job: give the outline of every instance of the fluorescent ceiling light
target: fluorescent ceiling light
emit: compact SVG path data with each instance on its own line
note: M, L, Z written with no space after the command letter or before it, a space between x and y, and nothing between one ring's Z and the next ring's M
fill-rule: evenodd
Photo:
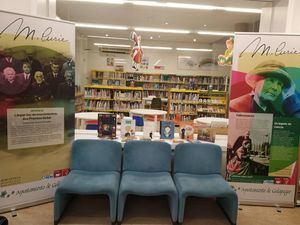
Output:
M176 50L183 51L192 51L207 52L211 52L214 50L210 49L203 49L189 48L176 48Z
M244 8L228 7L224 7L225 12L226 11L233 12L237 12L252 13L262 13L262 10L260 9L248 8Z
M200 31L196 33L199 33L197 34L204 35L209 35L224 36L234 36L234 33L232 32L225 32L209 31Z
M189 56L178 56L178 58L180 58L191 59L193 57Z
M135 27L134 30L137 31L155 32L166 33L176 33L187 34L191 32L187 30L169 29L153 28L142 27Z
M147 1L133 1L129 0L125 2L127 3L131 3L135 5L145 6L158 7L175 8L184 9L203 10L220 10L233 12L252 13L262 13L262 11L261 9L251 8L244 8L228 7L224 7L211 5L191 4L182 3L172 2L167 2Z
M169 2L149 1L144 1L124 0L71 0L69 1L86 2L98 3L111 4L124 4L124 3L136 5L141 6L160 7L169 8L188 9L195 10L220 10L232 12L251 13L262 13L262 9L252 8L246 8L228 7L216 6L212 5L192 4L173 2Z
M118 44L113 44L99 43L94 43L95 46L101 46L114 47L118 47L129 48L132 46L128 45Z
M129 38L114 37L106 36L99 36L89 35L86 37L91 38L107 39L120 40L129 40Z
M135 5L145 6L160 7L174 8L189 9L196 9L209 10L213 10L217 7L208 5L189 4L183 3L165 2L147 1L127 1L127 3L131 3Z
M98 24L82 23L75 23L75 26L78 27L91 28L104 29L108 29L123 30L128 30L128 27L124 26L108 25Z
M81 2L88 2L97 3L112 4L123 4L127 1L123 0L70 0L68 1Z
M154 49L167 50L171 50L174 48L170 47L166 47L154 46L143 46L142 44L142 49Z

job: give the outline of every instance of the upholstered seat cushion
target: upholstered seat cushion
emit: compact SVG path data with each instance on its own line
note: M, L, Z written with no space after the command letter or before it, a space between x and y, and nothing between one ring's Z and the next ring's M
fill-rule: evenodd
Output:
M191 174L181 173L177 173L175 174L174 175L174 181L178 190L178 192L182 194L183 195L201 197L223 197L232 195L236 195L232 188L229 185L220 174L209 174L205 175Z
M78 194L107 194L111 192L118 192L120 173L115 171L110 171L96 172L90 171L72 170L62 181L58 187L58 191L62 193L64 192Z
M161 195L171 193L177 194L177 191L171 176L169 172L150 172L152 173L146 172L127 171L123 172L120 187L120 192L130 194L134 194L147 196L156 195Z

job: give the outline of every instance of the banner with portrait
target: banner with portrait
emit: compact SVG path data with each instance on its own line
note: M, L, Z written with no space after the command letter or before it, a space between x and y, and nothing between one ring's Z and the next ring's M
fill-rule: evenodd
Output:
M245 33L236 33L234 41L233 62L231 78L231 88L229 108L229 127L226 175L227 179L237 192L241 203L271 205L294 206L298 173L298 161L300 126L300 35Z
M0 146L0 212L29 205L50 199L53 197L57 184L69 171L70 144L74 138L74 120L75 70L75 27L72 23L50 19L34 17L18 14L0 11Z

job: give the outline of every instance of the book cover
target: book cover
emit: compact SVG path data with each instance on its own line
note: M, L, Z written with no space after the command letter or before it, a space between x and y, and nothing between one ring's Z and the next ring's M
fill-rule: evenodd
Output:
M156 131L156 126L155 122L151 121L144 121L143 133L143 137L152 138L153 133Z
M129 139L134 137L135 135L135 120L130 117L124 117L121 122L121 138L124 138Z
M161 121L160 124L160 135L161 133L160 138L163 139L174 139L174 122L172 121Z
M112 114L98 114L98 137L103 138L116 138L116 115Z
M202 141L206 141L214 143L215 139L215 130L216 129L207 127L205 128L199 128L198 130L197 139Z
M179 127L179 136L181 139L192 140L193 140L194 128L193 122L180 122Z

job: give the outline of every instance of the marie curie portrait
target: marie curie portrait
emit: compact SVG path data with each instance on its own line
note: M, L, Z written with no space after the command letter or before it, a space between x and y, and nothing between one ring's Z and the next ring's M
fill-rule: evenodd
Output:
M244 75L244 80L239 83L232 81L231 91L230 112L239 112L262 113L270 113L276 116L283 116L300 117L300 96L298 88L300 84L295 78L295 74L291 74L290 70L281 62L270 60L259 64L252 70ZM246 89L247 93L243 93ZM234 74L232 79L235 79ZM246 85L242 86L244 82ZM240 93L243 95L236 95Z

